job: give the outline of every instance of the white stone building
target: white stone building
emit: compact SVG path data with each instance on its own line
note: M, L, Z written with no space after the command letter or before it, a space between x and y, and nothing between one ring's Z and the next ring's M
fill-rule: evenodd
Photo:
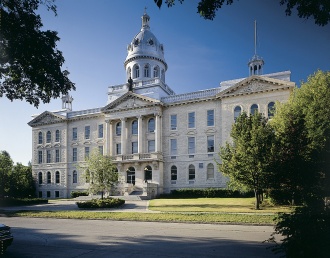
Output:
M83 177L84 172L77 169L77 163L82 163L93 149L97 149L105 155L110 155L117 166L120 177L120 181L114 194L121 195L128 194L135 190L148 192L149 197L162 193L167 193L174 189L185 188L222 188L226 186L227 178L217 171L217 166L219 147L229 140L230 129L236 118L243 110L250 114L256 110L269 117L276 101L286 101L295 83L290 81L290 71L262 75L263 60L255 54L248 64L250 72L250 77L221 82L219 87L178 95L165 83L165 76L168 66L164 57L164 47L150 30L149 23L150 17L144 12L141 30L127 47L128 54L124 64L128 83L109 87L107 104L103 107L88 110L72 111L72 96L63 96L62 110L54 112L46 111L36 116L28 123L32 127L33 139L33 155L32 159L33 173L36 180L39 197L50 198L65 198L70 196L71 191L83 190L89 188Z

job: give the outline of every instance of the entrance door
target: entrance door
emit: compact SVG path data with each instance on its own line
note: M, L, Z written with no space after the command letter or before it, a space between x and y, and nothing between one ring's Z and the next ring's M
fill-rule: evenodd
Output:
M135 168L133 167L131 167L127 169L127 183L129 183L135 185Z

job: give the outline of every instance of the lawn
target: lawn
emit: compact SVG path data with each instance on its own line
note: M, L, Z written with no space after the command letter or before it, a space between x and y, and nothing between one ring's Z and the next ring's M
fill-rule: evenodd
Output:
M270 204L268 200L264 201L259 210L254 210L254 198L196 198L194 199L155 199L150 201L149 205L149 209L153 211L170 212L209 212L232 213L270 213L287 212L291 212L292 208L289 206L275 206Z

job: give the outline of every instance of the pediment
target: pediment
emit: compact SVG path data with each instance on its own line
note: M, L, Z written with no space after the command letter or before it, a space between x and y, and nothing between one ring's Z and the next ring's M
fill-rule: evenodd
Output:
M36 117L27 124L31 126L31 127L43 125L58 123L64 122L66 119L66 117L59 115L53 113L48 111L45 111Z
M114 101L110 103L101 110L104 112L108 112L115 111L132 109L148 107L149 106L161 105L161 103L159 100L151 98L131 92L128 92L123 95Z
M217 93L217 97L221 97L220 98L236 96L250 94L263 92L274 91L282 89L286 89L293 88L295 87L295 83L293 82L276 79L272 78L257 76L251 76L237 83L223 91L218 94Z

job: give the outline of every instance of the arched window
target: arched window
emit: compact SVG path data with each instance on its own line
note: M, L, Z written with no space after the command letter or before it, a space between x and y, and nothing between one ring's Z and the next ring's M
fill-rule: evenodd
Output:
M150 180L152 180L152 170L151 166L147 165L149 166L147 166L144 168L145 176L145 181Z
M157 67L154 67L153 72L153 76L154 78L159 77L159 66L155 66Z
M155 119L154 118L150 118L148 122L148 132L154 132L155 130Z
M51 184L51 172L48 171L47 174L47 184Z
M235 122L237 119L241 114L242 110L240 106L236 106L234 109L234 118Z
M210 162L207 166L207 179L214 179L214 165L211 163Z
M195 166L191 164L191 166L190 164L188 169L189 171L189 180L195 180Z
M56 184L59 184L60 182L60 173L61 172L57 171L56 170L55 179Z
M171 168L171 180L177 180L177 168L174 164Z
M133 69L134 71L133 78L138 78L140 76L139 73L139 66L137 65L135 65Z
M118 122L116 125L116 135L119 136L121 135L121 122Z
M60 131L58 130L56 130L55 135L55 142L59 142L60 140Z
M77 183L78 179L76 178L78 177L77 172L75 169L73 172L73 178L72 183Z
M39 132L38 135L38 144L42 144L43 142L43 137L42 132Z
M131 73L131 69L132 68L128 67L127 72L127 78L128 78L132 77Z
M150 77L150 69L149 64L146 64L144 67L144 77Z
M268 117L269 119L273 117L275 112L275 104L274 102L270 102L268 105Z
M127 174L127 183L129 183L135 185L135 169L134 167L130 167L126 170Z
M51 142L51 132L49 131L47 131L46 136L46 142L49 143Z
M38 183L41 184L42 184L43 180L42 172L39 172L38 175Z
M138 133L138 120L134 120L132 123L132 127L131 130L132 128L131 132L133 135L137 135Z
M258 113L258 105L257 104L253 104L250 109L250 114L252 115L256 113L257 111Z

